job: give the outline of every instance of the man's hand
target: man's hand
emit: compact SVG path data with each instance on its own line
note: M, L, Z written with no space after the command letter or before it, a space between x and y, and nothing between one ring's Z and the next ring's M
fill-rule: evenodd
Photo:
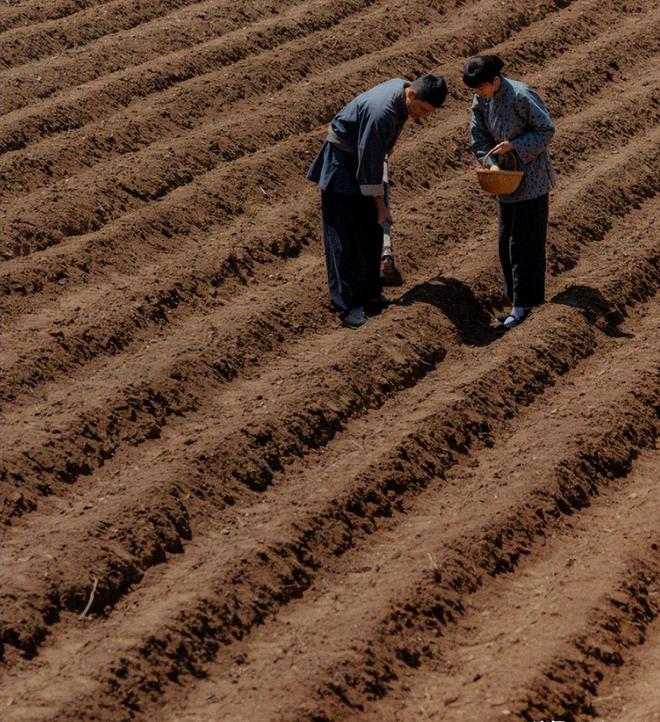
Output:
M374 198L377 208L377 220L380 225L384 225L387 220L390 224L394 224L392 218L389 208L385 204L384 200L384 196L375 196Z
M387 207L383 207L378 209L378 216L377 220L380 225L384 225L386 221L393 225L392 217L390 211Z

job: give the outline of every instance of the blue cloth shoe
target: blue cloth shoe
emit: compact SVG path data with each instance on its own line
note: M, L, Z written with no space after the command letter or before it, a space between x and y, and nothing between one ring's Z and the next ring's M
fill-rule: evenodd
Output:
M512 314L508 315L496 328L495 331L499 334L504 334L513 328L521 324L531 313L531 309L525 309L525 312L521 315L516 316Z
M351 309L351 310L342 315L341 320L343 325L349 328L356 329L363 325L368 319L368 318L362 306Z

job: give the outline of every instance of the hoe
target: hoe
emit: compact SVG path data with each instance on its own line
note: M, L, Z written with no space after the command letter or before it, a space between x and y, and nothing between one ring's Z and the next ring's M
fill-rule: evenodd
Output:
M383 246L381 258L381 278L384 286L400 286L403 282L402 277L395 264L394 256L391 239L391 229L390 224L387 220L383 225ZM388 160L386 156L384 165L383 180L385 187L385 202L389 206Z

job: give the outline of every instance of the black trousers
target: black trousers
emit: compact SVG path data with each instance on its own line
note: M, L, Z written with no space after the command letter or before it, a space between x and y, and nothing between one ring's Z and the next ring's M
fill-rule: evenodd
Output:
M499 252L502 269L505 295L513 305L527 307L543 304L545 299L545 251L550 197L546 194L533 199L511 203L500 203L499 224Z
M377 219L377 210L373 197L359 195L336 193L329 189L322 191L322 214L325 251L329 290L331 300L340 311L347 311L380 297L382 286L380 275L380 263L383 239L383 230Z

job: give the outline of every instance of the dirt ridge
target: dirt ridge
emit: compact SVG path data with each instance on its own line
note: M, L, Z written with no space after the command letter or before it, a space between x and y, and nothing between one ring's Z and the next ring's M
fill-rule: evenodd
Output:
M26 0L0 9L3 93L0 122L0 295L0 520L0 709L3 722L232 721L397 722L486 718L591 720L629 714L646 720L660 698L648 685L658 646L657 434L660 428L658 186L658 0L462 0L424 4L418 0L195 1L187 0ZM387 309L354 334L340 327L328 304L318 221L318 192L303 178L330 116L349 96L387 76L413 76L430 70L446 75L451 92L442 111L422 124L407 124L392 160L397 260L406 280ZM470 95L461 83L462 58L486 49L504 57L507 74L537 87L557 123L551 150L559 178L551 202L546 303L503 339L495 334L493 314L505 307L498 276L495 204L476 187L467 133ZM643 687L645 705L630 703Z

